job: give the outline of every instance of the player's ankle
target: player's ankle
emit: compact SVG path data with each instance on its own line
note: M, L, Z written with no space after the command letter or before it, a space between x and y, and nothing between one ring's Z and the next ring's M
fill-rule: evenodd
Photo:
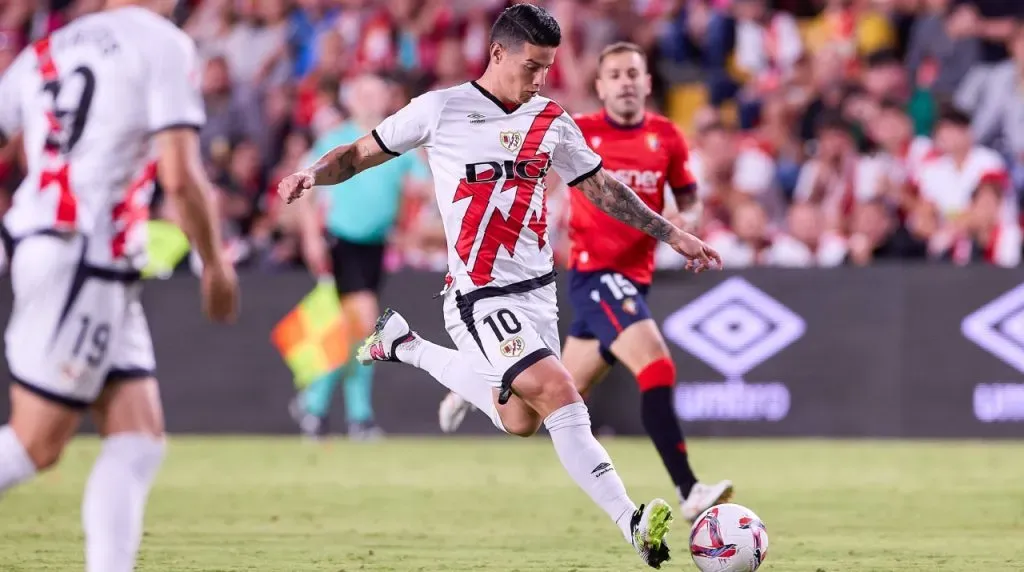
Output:
M417 367L421 367L420 362L422 356L425 349L425 340L413 333L408 341L399 344L395 349L395 353L394 357L401 362Z

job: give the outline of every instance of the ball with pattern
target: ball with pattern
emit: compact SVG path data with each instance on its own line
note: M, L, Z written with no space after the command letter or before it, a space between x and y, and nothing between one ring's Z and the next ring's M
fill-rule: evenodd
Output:
M717 505L708 509L695 520L690 533L690 553L697 567L703 572L755 572L766 558L768 549L768 535L764 525L758 516L748 508L737 504L730 503Z

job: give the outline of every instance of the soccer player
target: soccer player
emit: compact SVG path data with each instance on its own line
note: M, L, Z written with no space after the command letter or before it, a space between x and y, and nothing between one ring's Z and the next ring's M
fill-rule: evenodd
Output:
M328 238L335 285L348 327L349 339L362 340L372 332L379 311L378 294L382 280L385 245L397 219L403 188L413 185L429 185L429 170L415 153L409 153L380 167L371 174L358 175L343 183L317 190L326 205L324 225ZM335 387L344 376L344 398L349 438L367 441L384 435L374 419L371 396L373 365L363 365L352 359L339 371L331 372L316 380L292 401L290 411L303 433L316 438L325 432L327 415ZM309 163L336 146L352 143L375 127L386 115L390 99L387 82L375 75L363 75L350 82L345 103L352 119L323 135L314 145ZM310 200L299 201L305 231L320 228L319 214ZM323 241L315 236L306 240Z
M672 516L669 504L658 498L638 508L629 497L606 451L592 434L589 413L557 353L559 346L552 251L546 240L544 177L550 166L607 213L666 242L691 259L688 264L698 272L721 262L716 252L651 210L633 191L602 168L601 159L591 151L571 117L555 102L538 95L562 38L559 25L544 9L521 3L505 10L492 27L488 67L479 80L421 95L354 144L333 149L312 166L283 180L279 192L292 201L313 186L335 183L417 147L425 146L449 245L449 274L443 294L446 327L458 350L442 347L414 334L400 314L387 310L359 352L360 361L399 361L419 367L484 411L498 428L513 434L530 435L542 419L564 468L593 501L605 511L648 565L656 569L670 557L664 539Z
M583 396L619 361L634 374L641 391L641 420L677 489L683 517L691 522L704 510L729 498L733 484L726 480L710 486L698 482L689 464L685 440L673 408L672 388L675 382L675 365L644 299L652 281L656 240L607 214L593 204L578 187L570 192L570 298L574 316L561 358ZM575 118L586 140L602 158L605 168L633 189L656 212L666 211L665 189L668 184L677 202L679 224L695 224L701 210L694 177L688 169L688 147L682 135L669 119L644 110L652 89L643 49L632 43L616 43L605 48L600 56L596 89L604 111ZM449 433L458 427L471 405L456 393L449 393L438 410L442 429Z
M155 10L169 14L173 1L110 0L103 11L80 18L22 51L0 80L0 129L6 141L21 131L29 169L0 228L9 257L14 300L5 338L7 363L13 376L10 420L0 430L0 494L53 466L75 432L88 409L104 442L85 489L82 507L87 572L131 572L141 539L146 498L165 453L164 427L151 340L140 299L140 272L145 252L145 222L155 176L182 215L184 229L204 262L201 286L206 314L215 321L231 321L237 306L237 280L232 267L220 249L210 184L202 170L197 129L205 120L193 41Z

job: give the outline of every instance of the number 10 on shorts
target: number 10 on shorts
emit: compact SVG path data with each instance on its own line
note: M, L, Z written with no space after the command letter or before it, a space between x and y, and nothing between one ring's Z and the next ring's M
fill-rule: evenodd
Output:
M505 358L515 358L521 356L525 350L526 344L522 337L518 335L522 330L522 323L512 311L504 308L487 316L482 320L491 330L499 343L499 350Z

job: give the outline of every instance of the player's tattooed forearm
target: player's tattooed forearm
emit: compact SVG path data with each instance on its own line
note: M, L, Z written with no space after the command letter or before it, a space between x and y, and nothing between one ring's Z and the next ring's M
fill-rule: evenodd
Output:
M668 242L678 231L673 225L646 205L633 190L602 169L596 174L577 185L584 195L600 209L616 219L636 228L659 240Z
M330 151L323 156L311 167L318 185L332 185L341 183L353 177L357 172L355 164L358 156L358 151L356 145L344 145Z

